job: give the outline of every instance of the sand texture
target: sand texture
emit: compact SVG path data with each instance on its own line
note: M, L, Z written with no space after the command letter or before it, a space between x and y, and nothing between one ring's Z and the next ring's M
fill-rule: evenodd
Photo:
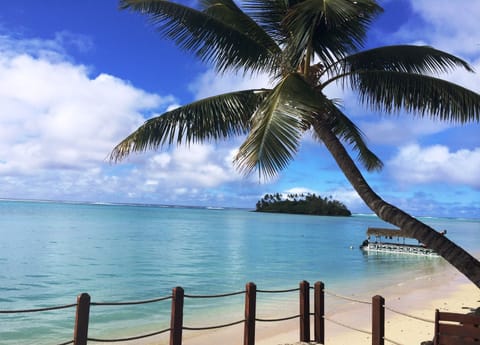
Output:
M357 295L346 296L368 303L357 303L334 296L326 289L325 345L371 345L371 308L369 303L374 295L381 295L385 300L385 344L416 345L433 338L435 309L453 312L466 313L480 306L480 290L454 269L448 266L444 272L431 276L418 277L379 291L370 291ZM294 344L299 343L299 322L297 318L292 320L272 323L256 322L256 345L267 345ZM206 331L183 331L183 345L243 345L243 324L231 327ZM163 335L142 340L125 342L124 344L140 344L145 345L162 344L169 344L169 333ZM298 306L292 305L278 305L282 315L293 315L298 314ZM311 328L311 339L314 339L314 329L312 321ZM353 327L355 331L337 324L337 323ZM329 308L329 303L335 306ZM203 320L198 320L200 325Z

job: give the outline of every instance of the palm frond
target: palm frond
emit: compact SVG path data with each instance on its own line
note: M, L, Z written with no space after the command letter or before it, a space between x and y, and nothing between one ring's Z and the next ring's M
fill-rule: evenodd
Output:
M346 75L354 73L358 73L366 70L393 71L409 73L438 75L439 74L449 72L459 67L471 72L473 72L472 67L465 61L455 56L428 46L399 45L393 46L385 46L364 51L353 54L341 59L324 70L329 77L334 78L339 75Z
M456 84L434 77L408 73L384 71L365 71L350 76L352 88L359 91L361 102L376 111L393 112L403 109L416 114L422 117L429 116L433 119L437 119L454 123L462 123L480 121L480 95Z
M292 63L298 63L307 49L310 44L314 52L324 64L330 64L363 46L368 27L372 21L382 10L374 1L368 0L353 1L349 0L304 0L292 7L284 19L283 23L289 30L291 34L288 39L288 45Z
M357 152L357 158L368 171L381 170L383 167L383 163L368 147L366 143L362 132L338 107L335 103L325 98L324 103L328 116L328 123L332 131L341 141L345 142L351 146L353 150ZM315 132L316 126L321 125L326 122L324 121L314 123L313 128Z
M168 0L121 0L121 8L133 10L148 15L153 26L164 36L174 41L180 48L193 53L201 60L214 66L220 72L224 72L228 69L255 72L263 71L269 73L278 52L271 43L265 46L265 35L257 34L252 34L253 26L238 30L242 20L237 20L235 25L231 25L218 17ZM261 36L262 40L256 40ZM262 29L257 26L257 30Z
M245 0L243 3L243 7L248 15L254 20L274 39L279 43L284 42L288 32L285 32L285 28L281 24L289 8L289 0L271 0L267 1L259 0Z
M133 152L141 152L151 149L155 150L162 146L170 146L174 144L202 142L227 138L238 135L246 134L250 128L250 118L264 98L269 94L269 90L261 90L248 90L224 94L200 100L167 112L161 115L148 120L134 132L120 142L113 150L110 155L110 160L116 162L121 160Z
M240 9L234 1L230 0L202 0L203 12L223 22L248 36L270 51L274 55L278 55L281 51L279 46L265 30L256 23L253 19Z
M300 140L303 134L310 126L312 113L317 110L318 106L314 91L304 79L298 73L291 73L282 80L265 99L254 115L251 131L245 141L241 146L234 162L237 168L246 175L257 169L260 176L270 178L274 176L281 170L286 167L298 150Z

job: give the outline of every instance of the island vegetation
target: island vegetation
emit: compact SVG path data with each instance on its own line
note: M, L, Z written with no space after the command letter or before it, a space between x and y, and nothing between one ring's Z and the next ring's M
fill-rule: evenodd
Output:
M275 194L266 194L262 199L257 202L256 207L257 212L287 213L292 214L322 215L333 216L351 216L351 213L348 209L342 202L335 200L330 196L330 198L318 196L315 194L308 193L294 194L288 194L285 199L282 194L277 193Z

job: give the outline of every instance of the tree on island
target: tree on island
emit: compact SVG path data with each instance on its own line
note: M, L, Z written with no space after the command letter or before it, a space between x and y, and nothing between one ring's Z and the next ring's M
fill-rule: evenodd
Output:
M333 216L351 216L351 213L345 205L339 201L335 200L331 197L330 198L322 197L310 193L297 195L289 194L284 199L282 194L277 193L274 195L270 194L266 194L262 199L257 202L256 207L257 212L287 213L292 214L322 215Z
M175 42L181 49L191 52L204 62L213 66L218 73L268 73L275 86L270 89L253 89L227 93L196 101L148 120L116 146L109 159L117 162L133 152L198 142L225 140L236 136L247 135L234 160L237 168L246 175L257 169L261 177L269 178L276 175L289 164L298 150L303 134L310 133L329 150L342 171L364 202L383 220L401 228L409 235L437 252L480 288L480 262L471 255L434 229L387 202L374 192L347 151L346 145L356 152L358 161L369 171L382 169L382 162L367 146L360 130L342 110L337 100L328 98L323 90L334 82L359 93L361 103L371 109L392 114L403 110L420 118L427 117L452 123L478 122L480 118L480 95L462 87L438 78L439 74L459 68L472 72L470 65L461 59L428 46L400 45L363 50L367 30L372 20L384 10L374 0L246 0L241 8L232 0L201 0L197 9L166 0L121 0L121 8L140 12L150 17L151 22L163 36Z

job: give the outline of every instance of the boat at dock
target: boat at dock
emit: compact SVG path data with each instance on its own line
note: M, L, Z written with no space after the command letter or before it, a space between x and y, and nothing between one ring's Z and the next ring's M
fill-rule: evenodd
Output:
M409 236L402 229L393 229L369 227L367 230L367 239L361 244L360 248L365 251L370 252L380 252L400 254L407 254L427 256L439 256L436 252L431 249L427 248L421 243L415 244L413 238Z

